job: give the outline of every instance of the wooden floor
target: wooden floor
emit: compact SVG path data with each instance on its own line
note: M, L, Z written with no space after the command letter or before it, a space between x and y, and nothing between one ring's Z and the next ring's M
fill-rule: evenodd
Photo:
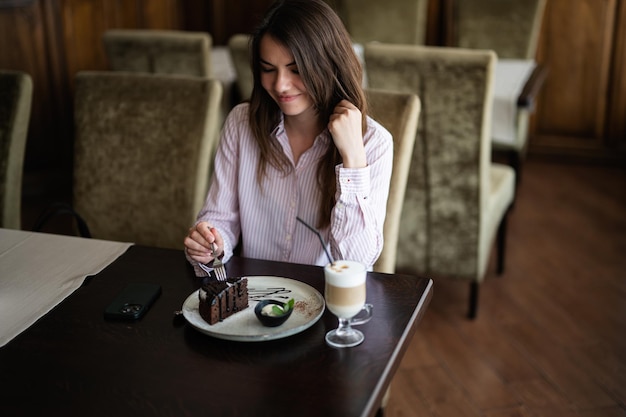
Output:
M385 417L609 417L626 416L626 172L618 169L530 160L526 161L515 207L509 223L506 269L503 276L496 277L493 259L480 293L478 316L474 322L466 319L468 283L441 279L435 282L433 299L393 381ZM24 225L27 229L46 204L29 197L24 209ZM60 222L60 230L48 230L61 233L68 225Z
M608 417L626 416L626 172L620 169L527 160L516 203L509 222L507 256L505 273L497 278L493 260L481 288L478 315L475 321L466 320L468 283L443 279L435 281L433 299L393 381L385 417L567 417L571 416Z

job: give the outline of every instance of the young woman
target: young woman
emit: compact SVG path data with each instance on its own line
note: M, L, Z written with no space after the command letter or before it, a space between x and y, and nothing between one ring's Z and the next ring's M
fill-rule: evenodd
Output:
M362 85L362 68L352 46L350 37L337 15L326 3L318 0L281 0L272 6L251 40L254 86L250 101L236 106L225 121L215 160L215 170L205 204L184 242L187 256L198 276L207 275L215 256L227 262L236 246L240 244L242 256L289 262L325 265L328 259L317 235L298 221L298 217L317 229L328 244L333 258L355 260L371 267L377 259L383 246L383 228L392 167L393 145L390 133L367 115L367 104Z

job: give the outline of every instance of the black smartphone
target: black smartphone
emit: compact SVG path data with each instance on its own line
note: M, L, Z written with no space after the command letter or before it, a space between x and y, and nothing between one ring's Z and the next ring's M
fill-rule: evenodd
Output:
M104 312L105 319L126 320L136 320L142 317L159 296L161 293L161 288L158 284L140 283L131 283L126 286L106 308Z

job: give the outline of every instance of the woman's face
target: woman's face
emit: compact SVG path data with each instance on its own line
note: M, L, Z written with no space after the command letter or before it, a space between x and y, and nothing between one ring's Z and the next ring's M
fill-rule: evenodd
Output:
M260 53L261 83L263 87L267 92L275 101L285 116L296 116L305 115L310 112L312 116L315 115L313 102L306 89L300 75L291 51L276 41L270 35L264 35L260 42Z

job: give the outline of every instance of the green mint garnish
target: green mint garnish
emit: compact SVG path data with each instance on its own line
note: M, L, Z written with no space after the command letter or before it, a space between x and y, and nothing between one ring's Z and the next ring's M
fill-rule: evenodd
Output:
M272 307L272 311L275 316L281 316L287 313L293 308L295 301L292 297L284 306L274 305Z

